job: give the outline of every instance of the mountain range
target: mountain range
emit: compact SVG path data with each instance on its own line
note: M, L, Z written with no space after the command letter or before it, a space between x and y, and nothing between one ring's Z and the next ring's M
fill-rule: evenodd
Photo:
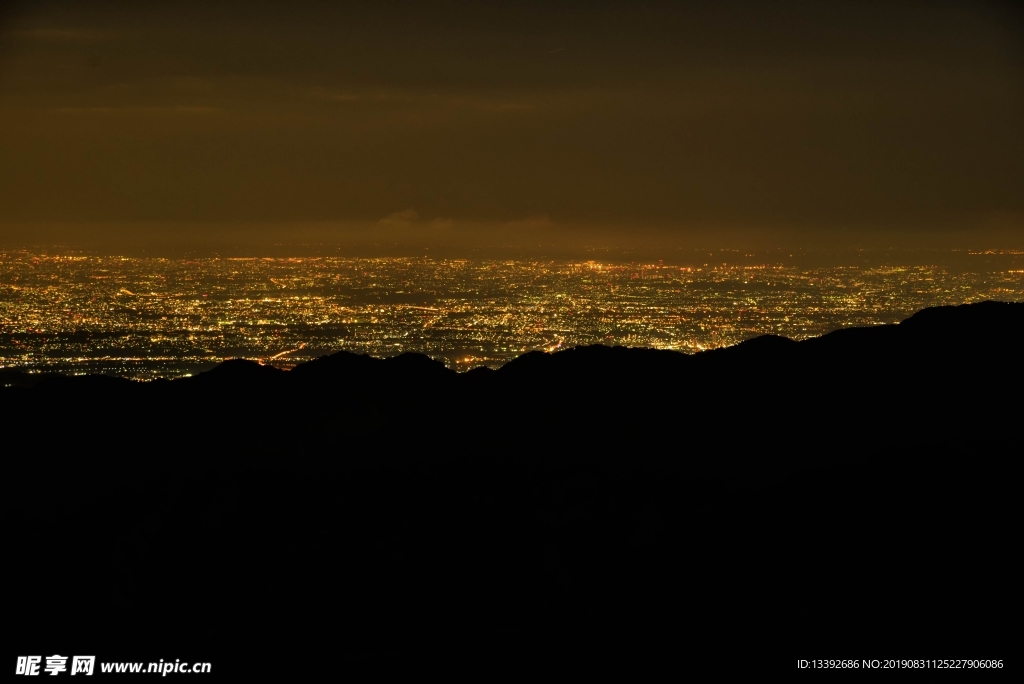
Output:
M693 354L600 345L526 354L495 370L481 368L461 374L414 353L383 360L341 352L286 370L234 359L196 377L141 383L110 377L0 373L6 471L5 518L16 592L9 614L18 618L18 649L132 654L159 648L161 655L288 671L286 652L322 657L344 668L543 659L596 663L615 656L650 661L712 656L751 666L761 658L997 658L1013 616L1016 462L1021 456L1024 303L986 302L923 310L899 324L845 329L802 342L766 335L729 348Z

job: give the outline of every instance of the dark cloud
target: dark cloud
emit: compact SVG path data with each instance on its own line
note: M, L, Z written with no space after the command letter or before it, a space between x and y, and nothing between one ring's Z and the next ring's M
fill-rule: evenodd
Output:
M353 230L392 231L398 241L439 233L501 243L523 226L572 241L600 235L651 242L696 232L739 231L754 235L875 235L994 230L1020 236L1024 207L1019 179L1024 176L1024 33L1016 5L995 2L567 3L142 2L23 3L0 18L0 237L17 241L46 225L67 238L97 234L98 226L122 226L109 235L146 234L140 226L163 226L179 237L219 230L239 241L277 226L283 240L304 225L344 242Z

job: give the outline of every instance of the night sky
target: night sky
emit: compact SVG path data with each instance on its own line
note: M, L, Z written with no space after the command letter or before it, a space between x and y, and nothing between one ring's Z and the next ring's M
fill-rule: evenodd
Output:
M1024 240L1024 14L1011 2L650 2L391 3L166 1L5 3L0 17L0 246L58 243L111 251L219 245L258 251L276 243L374 244L415 251L426 245L514 251L531 244L648 246L708 243L1022 246Z

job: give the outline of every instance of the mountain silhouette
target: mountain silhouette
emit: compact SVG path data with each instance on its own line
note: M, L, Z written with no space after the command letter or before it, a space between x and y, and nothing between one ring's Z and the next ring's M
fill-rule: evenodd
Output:
M0 379L8 492L4 508L16 596L8 597L19 652L101 653L105 659L190 658L257 672L303 668L288 653L317 654L348 667L562 659L594 663L613 657L681 662L688 658L727 658L734 668L804 658L988 658L1008 655L1015 569L1015 467L1021 451L1023 303L985 303L923 310L897 325L850 328L798 342L771 335L699 354L602 346L525 354L501 367L457 374L421 354L382 359L341 352L284 371L236 359L194 377L143 383L99 376L45 376L5 372Z

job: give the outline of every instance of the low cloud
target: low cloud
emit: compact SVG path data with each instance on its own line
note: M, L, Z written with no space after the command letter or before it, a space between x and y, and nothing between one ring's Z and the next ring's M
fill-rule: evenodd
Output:
M89 43L109 39L114 36L110 32L78 28L54 27L40 27L27 29L16 33L29 38L42 41L58 43Z
M358 91L339 91L326 88L314 88L303 91L309 98L323 102L350 103L358 102L383 106L422 106L434 108L458 108L497 113L508 113L530 111L537 108L537 95L527 99L521 94L517 97L472 94L463 92L430 92L419 89L377 89ZM543 100L550 101L552 97L548 96Z
M418 213L412 209L408 209L393 213L383 218L378 221L378 226L389 228L399 228L406 229L411 227L419 218Z
M216 107L202 106L149 106L145 107L68 107L54 108L53 112L65 114L113 114L174 115L200 115L216 113L224 110Z
M307 94L312 98L317 100L339 102L352 102L366 99L365 94L361 94L350 92L339 92L321 88L307 90Z

